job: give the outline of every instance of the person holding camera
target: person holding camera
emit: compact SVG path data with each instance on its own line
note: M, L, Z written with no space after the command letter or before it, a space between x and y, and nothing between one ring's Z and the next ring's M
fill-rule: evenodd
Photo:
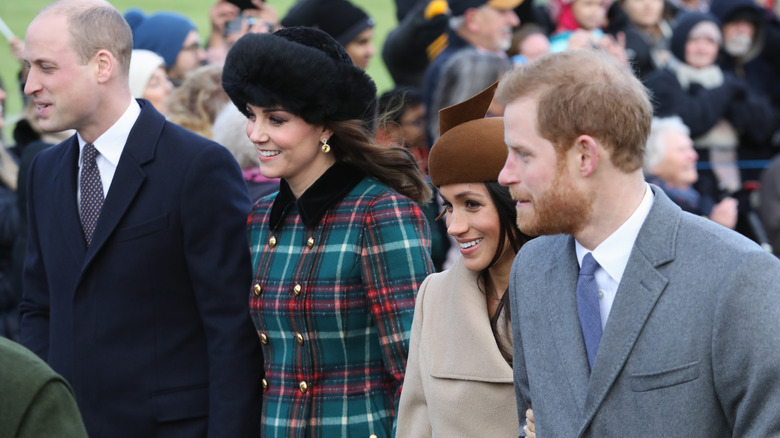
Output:
M279 26L276 9L262 0L217 0L212 6L209 11L211 26L211 33L206 48L206 57L208 62L214 64L220 64L224 63L227 53L234 43L242 36L248 33L269 33L277 30Z

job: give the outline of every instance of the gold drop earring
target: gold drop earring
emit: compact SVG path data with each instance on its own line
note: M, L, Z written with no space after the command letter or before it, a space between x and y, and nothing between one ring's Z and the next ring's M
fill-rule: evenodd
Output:
M328 139L325 139L321 140L322 144L321 149L323 152L324 153L329 153L331 149L330 145L328 145L327 140Z

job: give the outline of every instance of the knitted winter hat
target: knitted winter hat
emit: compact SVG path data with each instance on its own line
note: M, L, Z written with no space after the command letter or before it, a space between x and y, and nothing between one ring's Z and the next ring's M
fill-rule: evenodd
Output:
M130 90L133 98L142 98L151 77L158 67L165 67L165 62L163 58L152 51L140 49L136 49L132 51L129 73Z
M303 26L318 28L326 32L343 46L345 46L366 29L374 26L374 20L367 15L363 10L346 0L304 0L296 3L282 20L281 24L286 27Z
M525 0L449 0L449 8L452 16L456 17L464 15L466 11L471 8L478 8L484 5L487 5L496 9L503 10L508 10L513 9L520 5Z
M705 22L709 22L714 24L717 30L720 26L719 20L711 14L699 12L690 12L686 11L678 15L676 24L673 31L672 37L670 41L670 49L673 55L679 60L685 62L685 46L689 38L691 31L700 23ZM718 35L721 33L718 30Z
M327 121L339 121L351 119L363 119L370 126L373 122L376 106L376 87L368 75L353 63L343 47L324 31L308 27L284 28L272 34L261 34L251 33L243 36L232 46L225 61L222 78L223 87L237 108L247 116L247 104L263 107L279 106L301 117L310 124L320 124Z
M188 34L196 28L190 19L180 14L172 12L160 12L147 16L141 11L137 9L130 9L123 15L133 31L133 48L153 51L163 57L168 68L173 66Z
M497 82L475 96L463 102L443 109L439 111L440 136L431 149L428 163L431 182L438 187L449 184L496 181L509 153L504 138L504 122L503 117L484 118L499 82Z

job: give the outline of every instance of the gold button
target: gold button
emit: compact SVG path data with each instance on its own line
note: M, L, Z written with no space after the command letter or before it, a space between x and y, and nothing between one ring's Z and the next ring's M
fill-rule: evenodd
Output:
M255 284L253 289L256 296L259 296L261 293L262 289L260 285L259 284Z
M266 379L262 379L262 385L264 390L267 390L268 388L268 383Z
M296 284L294 287L294 293L297 297L301 292L302 288L300 284Z
M265 333L261 333L260 335L260 339L263 344L268 344L268 339L266 334Z
M308 386L306 382L305 381L301 381L299 384L299 386L301 393L306 393L308 389Z
M269 245L272 249L273 248L276 246L277 242L277 240L275 236L271 236L269 240Z
M299 333L297 333L296 336L295 336L298 343L298 344L302 345L304 344L304 340L303 336Z
M315 241L313 237L309 237L307 241L307 246L308 248L312 248L314 245Z

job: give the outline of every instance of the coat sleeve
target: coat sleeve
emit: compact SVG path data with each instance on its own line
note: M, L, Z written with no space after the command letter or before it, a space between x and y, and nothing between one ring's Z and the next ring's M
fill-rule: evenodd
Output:
M38 213L34 199L30 199L28 205L28 238L23 273L23 297L20 306L21 320L21 344L31 350L45 361L48 357L49 341L49 288L43 263L36 218ZM36 159L31 163L28 183L28 192L34 192Z
M362 279L380 340L384 364L387 374L392 376L395 396L394 406L397 410L406 364L416 294L422 282L433 270L429 254L430 248L430 238L426 218L420 210L411 200L392 193L378 197L368 209L361 258Z
M735 270L724 277L722 293L718 295L712 336L714 385L726 418L732 429L732 436L780 437L780 342L780 262L762 251L756 250L735 259Z
M213 143L194 159L185 177L184 190L181 203L185 255L193 290L206 336L209 361L209 417L208 436L255 436L259 435L262 367L259 342L250 319L248 302L251 274L246 226L250 203L239 167L227 149Z
M397 437L427 437L432 436L432 432L425 391L422 381L423 368L421 363L422 359L421 350L421 339L423 327L423 306L427 288L430 282L430 275L423 283L417 295L409 346L409 352L397 418Z

